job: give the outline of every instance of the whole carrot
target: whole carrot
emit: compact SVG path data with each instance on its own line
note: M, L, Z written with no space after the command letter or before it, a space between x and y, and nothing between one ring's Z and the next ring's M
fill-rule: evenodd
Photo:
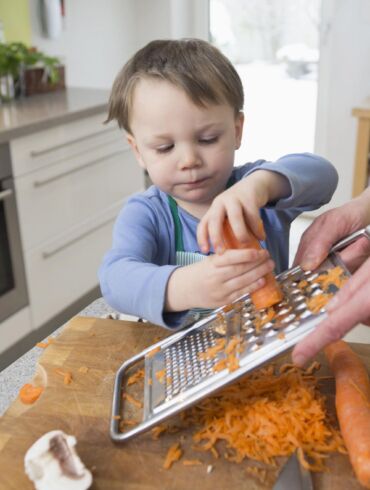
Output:
M335 377L336 387L336 395L335 400L337 415L342 435L349 454L349 458L357 478L363 486L370 489L370 385L368 373L364 365L360 359L344 341L337 341L326 348L325 353Z
M265 277L266 282L264 286L251 294L252 301L256 309L267 308L279 302L283 299L283 295L279 285L276 280L274 275L272 273L268 273ZM227 218L226 217L223 227L223 234L226 248L231 249L252 248L258 250L262 248L256 237L249 231L250 240L246 243L240 243L235 236Z

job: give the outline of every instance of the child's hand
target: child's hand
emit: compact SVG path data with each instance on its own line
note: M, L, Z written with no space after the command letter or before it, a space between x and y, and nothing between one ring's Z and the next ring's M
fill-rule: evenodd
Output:
M228 250L221 255L216 254L208 257L202 261L194 264L176 269L171 276L167 286L166 305L166 311L180 311L196 307L207 308L215 308L230 303L245 294L252 292L265 285L264 276L273 270L274 264L266 250L241 249L237 250Z
M237 183L217 196L208 210L199 223L197 233L197 237L199 245L203 253L208 253L211 243L217 253L222 253L225 249L222 230L226 216L235 235L240 243L248 242L249 236L248 227L257 238L261 240L265 239L263 228L259 213L259 209L268 203L289 194L290 188L288 181L281 175L273 172L262 170L258 170Z

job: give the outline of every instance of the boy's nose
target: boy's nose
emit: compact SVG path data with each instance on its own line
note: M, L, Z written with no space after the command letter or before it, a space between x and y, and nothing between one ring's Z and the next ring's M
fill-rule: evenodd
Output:
M196 167L202 164L199 156L195 150L191 149L186 149L182 154L180 158L180 165L182 169L186 169Z

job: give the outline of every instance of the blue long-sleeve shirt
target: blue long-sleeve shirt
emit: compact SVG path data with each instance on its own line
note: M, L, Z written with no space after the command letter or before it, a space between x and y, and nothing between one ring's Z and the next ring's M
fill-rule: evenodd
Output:
M132 196L119 214L114 227L112 247L105 256L99 271L99 276L102 293L107 303L120 312L145 318L153 323L170 328L179 327L186 312L164 313L166 287L170 276L176 267L176 258L174 225L168 202L167 195L154 185L144 192ZM276 172L286 177L289 181L291 192L289 196L267 206L260 210L266 234L266 242L261 244L268 249L276 265L276 272L280 272L288 267L289 250L289 232L291 222L302 212L315 209L329 202L336 188L338 179L336 169L326 160L311 153L286 155L275 162L258 161L233 168L232 178L235 183L253 172L261 169ZM191 252L200 252L196 238L198 219L179 207L179 216L182 227L184 250Z

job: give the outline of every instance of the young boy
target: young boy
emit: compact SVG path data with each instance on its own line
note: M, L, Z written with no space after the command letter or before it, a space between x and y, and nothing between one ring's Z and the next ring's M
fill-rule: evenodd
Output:
M137 52L126 64L115 80L110 98L108 121L115 119L124 130L138 162L148 173L154 185L144 192L131 197L118 216L113 233L113 246L105 257L99 272L102 293L109 304L119 311L142 317L154 323L171 328L187 325L196 308L214 308L231 302L244 294L263 286L265 274L276 266L276 273L288 267L289 230L291 221L303 211L315 209L329 201L337 185L337 174L333 166L323 158L308 153L287 155L273 163L262 160L234 168L234 152L240 145L243 126L243 91L241 81L233 66L215 47L199 39L153 41ZM238 240L245 241L248 236L246 222L267 250L257 251L249 249L223 250L222 226L226 216Z

